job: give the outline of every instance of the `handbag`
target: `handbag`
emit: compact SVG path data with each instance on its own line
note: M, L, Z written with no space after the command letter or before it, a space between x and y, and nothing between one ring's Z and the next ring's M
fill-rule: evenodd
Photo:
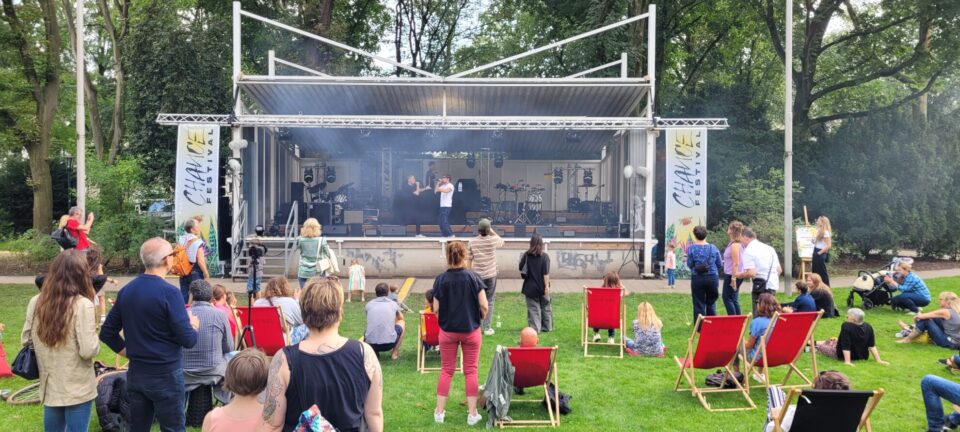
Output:
M521 268L520 270L521 278L524 279L527 277L529 270L525 252L524 251L521 255L521 262L523 263Z
M39 369L38 362L35 351L32 347L24 346L17 355L11 367L13 373L25 379L34 380L39 378Z
M51 237L63 250L74 248L78 245L78 238L74 236L64 227L56 230L51 233Z
M767 273L766 278L761 279L759 278L752 278L752 293L762 293L768 291L767 286L767 281L769 278L772 271L772 267L775 263L771 259L771 263Z
M322 240L318 240L318 243L316 255L316 264L317 268L320 273L324 273L331 269L333 265L329 257L325 255L324 257L320 257L321 246Z

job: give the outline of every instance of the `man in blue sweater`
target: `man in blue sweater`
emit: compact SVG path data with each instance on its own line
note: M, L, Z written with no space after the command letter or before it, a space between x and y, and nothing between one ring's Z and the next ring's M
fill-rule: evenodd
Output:
M163 280L172 265L172 246L164 239L158 237L147 240L140 249L140 257L146 271L122 288L101 329L100 339L117 353L130 359L127 381L128 402L132 415L130 428L131 432L148 432L155 416L163 432L185 431L185 396L182 363L182 348L190 348L197 344L199 320L185 309L179 289Z

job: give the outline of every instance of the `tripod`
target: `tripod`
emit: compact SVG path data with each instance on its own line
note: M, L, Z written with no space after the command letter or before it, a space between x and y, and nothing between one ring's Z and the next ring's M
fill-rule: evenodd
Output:
M252 322L252 317L253 295L260 290L259 282L257 278L257 271L261 257L263 253L260 246L252 245L248 251L251 261L251 272L249 276L251 278L251 285L247 290L248 299L247 312L247 324L241 330L238 341L244 341L247 333L249 333L251 340L251 346L255 348L257 346L255 334Z

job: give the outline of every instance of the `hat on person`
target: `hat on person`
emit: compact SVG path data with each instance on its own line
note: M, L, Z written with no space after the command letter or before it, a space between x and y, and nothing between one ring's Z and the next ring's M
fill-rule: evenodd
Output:
M478 225L478 229L482 229L481 230L485 229L489 230L491 227L491 222L488 218L483 218L479 220Z

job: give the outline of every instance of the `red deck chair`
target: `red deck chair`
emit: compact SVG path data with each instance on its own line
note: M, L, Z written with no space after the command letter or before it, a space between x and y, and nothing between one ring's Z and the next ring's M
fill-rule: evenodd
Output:
M424 343L433 347L439 346L439 334L440 330L437 315L431 312L426 312L420 311L420 323L418 326L417 351L417 371L422 373L440 371L441 367L426 367L426 357L427 353L424 348ZM463 361L462 354L458 352L459 360L459 365L455 371L462 372L462 365Z
M591 288L583 287L584 297L582 304L582 341L585 357L623 357L624 347L624 334L625 304L623 300L623 288L601 288L597 287ZM593 328L604 330L614 329L619 331L619 342L614 344L606 342L592 342L589 338L589 333ZM619 356L592 356L588 354L589 345L619 346Z
M253 319L247 317L248 308L238 308L237 311L241 325L241 329L249 323L252 323L256 339L256 347L261 350L268 356L272 356L278 351L289 344L289 332L280 306L255 306L250 309ZM251 336L248 331L244 336L243 345L248 348L253 346Z
M801 372L796 363L803 354L804 347L808 345L812 363L812 376L817 376L817 368L815 344L813 338L814 331L823 311L815 312L789 313L782 314L776 313L771 320L772 325L768 327L764 337L755 351L753 358L747 359L748 366L744 373L749 373L753 367L763 366L765 387L770 387L769 367L788 366L789 370L780 384L783 388L802 387L812 387L813 383L811 379ZM792 373L796 373L804 383L793 385L786 385Z
M541 387L544 392L544 397L534 396L534 399L519 399L514 397L510 403L534 402L539 404L546 400L549 420L498 420L496 423L499 428L510 427L549 426L556 427L560 425L559 396L560 389L558 384L556 360L557 346L552 347L511 347L507 348L510 357L510 361L515 370L513 383L514 387L523 389L533 387ZM555 389L552 399L548 392L548 386L552 383Z
M238 310L238 308L230 307L231 314L228 319L232 319L235 324L235 328L233 329L234 345L236 348L241 346L239 337L241 330L243 327Z
M681 369L675 383L675 391L687 391L680 387L682 378L686 378L692 393L708 411L733 411L757 408L749 395L749 388L742 386L735 378L736 387L731 389L717 388L697 388L696 369L712 370L718 368L723 369L729 377L735 376L731 366L743 347L743 335L750 315L737 315L733 316L699 316L692 335L688 340L687 352L683 358L674 357ZM713 409L707 401L705 393L736 392L741 394L750 406L733 408ZM700 332L695 331L699 328Z

